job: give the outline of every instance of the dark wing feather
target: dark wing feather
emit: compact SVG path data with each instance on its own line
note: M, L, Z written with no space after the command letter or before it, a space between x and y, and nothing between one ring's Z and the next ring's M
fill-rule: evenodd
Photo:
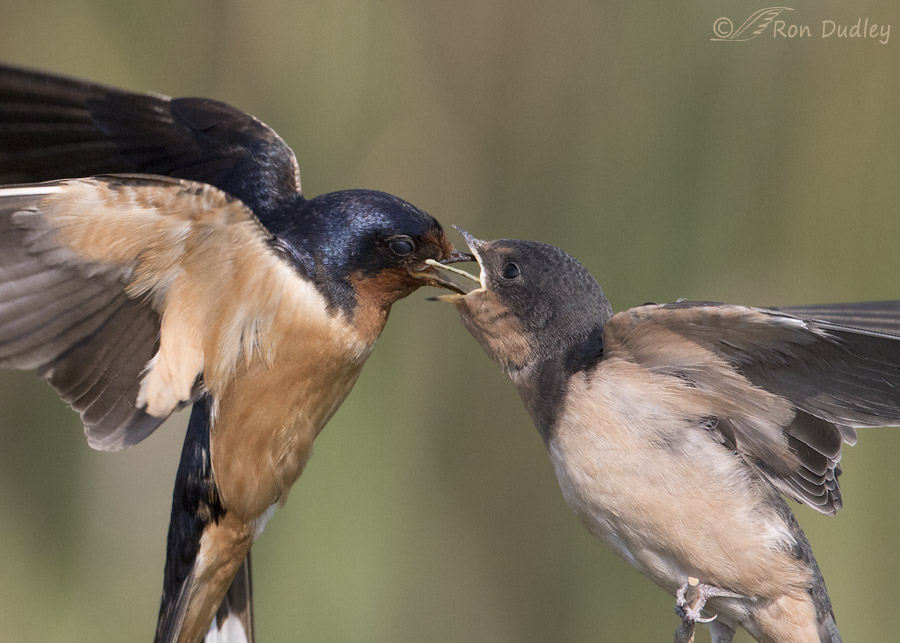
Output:
M222 390L246 349L245 341L259 328L258 316L268 317L274 298L259 296L242 274L280 271L280 259L271 251L270 238L244 204L210 185L159 176L117 175L0 188L0 367L37 370L81 415L90 445L103 450L118 450L142 440L172 412L195 399L204 387Z
M804 319L822 321L842 327L892 335L900 337L900 299L891 301L881 301L835 304L782 307L772 307L771 309Z
M0 367L37 370L81 416L91 447L104 450L117 450L138 442L155 429L165 418L151 417L135 406L142 371L157 349L159 317L152 309L126 297L119 270L86 265L77 267L53 260L54 247L45 238L29 238L35 232L13 215L33 212L34 197L0 198Z
M643 363L660 372L676 374L691 381L692 385L710 392L722 392L722 375L735 374L745 382L730 392L729 410L719 418L728 428L718 432L786 494L825 513L834 513L841 505L838 481L842 443L855 443L855 427L900 425L900 337L884 332L895 327L889 313L896 305L887 302L816 308L818 320L805 320L782 312L701 302L681 302L659 306L645 306L620 313L609 321L604 338L608 354ZM778 397L768 411L748 402L759 388ZM682 341L694 348L674 354L672 347ZM776 408L783 405L790 412L784 413ZM838 322L854 323L854 328Z
M203 98L170 98L164 95L133 93L82 80L0 65L0 183L34 182L111 173L135 172L170 176L212 184L244 202L266 226L278 227L277 214L301 197L299 172L293 152L271 128L249 115L226 104Z

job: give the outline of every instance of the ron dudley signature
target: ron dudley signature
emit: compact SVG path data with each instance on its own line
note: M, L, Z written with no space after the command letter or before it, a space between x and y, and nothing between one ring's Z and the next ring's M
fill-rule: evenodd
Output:
M736 29L730 18L724 17L718 18L713 24L714 37L710 40L717 41L747 41L761 37L795 39L811 38L830 39L866 39L885 45L890 41L891 25L879 23L866 17L860 17L854 23L829 19L821 20L819 24L793 22L787 19L792 16L793 8L785 7L770 7L755 12Z

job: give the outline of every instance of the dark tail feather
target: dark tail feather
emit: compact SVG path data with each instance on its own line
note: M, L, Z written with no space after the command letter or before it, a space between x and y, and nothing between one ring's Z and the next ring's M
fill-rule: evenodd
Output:
M815 605L818 630L821 643L842 643L842 638L836 624L831 602L825 584L824 579L805 536L794 520L795 528L802 538L802 542L798 543L798 548L802 550L801 557L806 558L810 562L813 574L813 584L809 591Z
M825 619L819 621L819 632L821 643L842 643L842 639L835 622L833 614L827 614Z
M163 591L155 641L159 643L175 643L179 639L194 586L202 535L209 524L219 521L224 514L224 509L220 503L212 475L209 447L209 400L204 396L194 404L187 431L176 477L168 536Z
M168 599L165 590L163 596L154 643L176 643L179 639L188 606L191 588L194 583L194 570L192 569L183 581L176 594Z
M816 610L818 630L821 643L842 643L842 639L836 624L831 604L823 578L817 564L810 551L809 555L811 560L814 574L813 585L810 590ZM808 541L804 545L809 548Z

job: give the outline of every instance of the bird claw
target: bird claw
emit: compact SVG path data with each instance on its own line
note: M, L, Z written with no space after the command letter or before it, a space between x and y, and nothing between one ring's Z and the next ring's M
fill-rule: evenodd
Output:
M707 618L702 617L701 613L708 599L716 597L741 598L741 595L715 586L700 583L698 579L691 577L676 591L676 603L675 612L684 621L691 623L709 623L717 619L717 614Z

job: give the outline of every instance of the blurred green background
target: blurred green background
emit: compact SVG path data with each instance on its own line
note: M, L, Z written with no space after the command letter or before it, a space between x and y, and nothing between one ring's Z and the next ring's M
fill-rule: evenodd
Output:
M893 1L795 0L787 24L812 24L811 39L774 39L771 30L748 42L712 42L712 24L722 15L738 24L766 3L718 1L620 3L468 0L450 2L302 0L127 3L113 0L0 2L0 59L141 90L215 97L251 112L275 128L298 153L306 195L362 186L393 192L483 238L528 237L563 246L594 271L616 308L686 297L760 305L900 298L900 7ZM677 623L672 599L587 535L561 498L544 449L513 388L459 325L453 309L424 302L424 290L399 304L355 390L319 439L309 468L254 549L258 636L262 642L549 641L670 641ZM0 640L78 642L149 640L156 622L171 490L187 415L176 417L139 447L114 455L88 449L76 417L32 374L0 371ZM900 434L874 429L844 454L844 510L834 519L798 508L831 592L839 625L847 641L895 641L900 575ZM859 17L896 29L886 46L872 40L820 38L822 19L853 25Z

